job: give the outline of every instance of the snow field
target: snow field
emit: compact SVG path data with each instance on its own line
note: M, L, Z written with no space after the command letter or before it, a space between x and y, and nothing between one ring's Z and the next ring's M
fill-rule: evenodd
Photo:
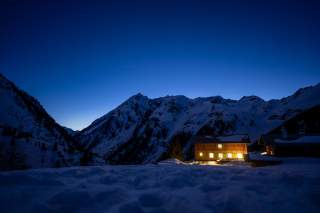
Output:
M56 169L49 169L9 172L0 172L0 206L1 212L118 212L128 212L132 213L145 212L253 212L320 212L320 159L286 159L283 164L275 166L259 168L254 168L247 166L206 166L174 164L127 166L79 167Z

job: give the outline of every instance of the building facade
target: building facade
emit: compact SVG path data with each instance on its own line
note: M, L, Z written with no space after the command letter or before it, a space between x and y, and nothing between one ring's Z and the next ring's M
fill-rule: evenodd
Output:
M248 143L250 143L248 135L229 135L231 136L215 137L211 137L207 136L197 137L194 140L194 156L196 161L206 161L227 160L245 160L248 154L247 147Z

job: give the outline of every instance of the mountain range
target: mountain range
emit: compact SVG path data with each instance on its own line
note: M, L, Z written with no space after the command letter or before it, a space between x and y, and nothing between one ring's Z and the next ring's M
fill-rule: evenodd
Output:
M184 96L168 96L152 99L140 94L134 95L110 112L94 121L91 125L80 131L75 132L58 124L45 110L36 99L21 90L6 78L0 74L0 169L56 167L79 165L129 164L152 163L172 156L172 150L176 147L181 148L183 160L191 160L193 148L191 138L196 135L209 135L216 136L236 134L249 134L251 141L256 141L261 134L268 133L291 119L304 113L313 107L320 105L320 84L300 89L292 95L284 98L266 101L256 96L246 96L238 100L225 99L219 96L191 99Z

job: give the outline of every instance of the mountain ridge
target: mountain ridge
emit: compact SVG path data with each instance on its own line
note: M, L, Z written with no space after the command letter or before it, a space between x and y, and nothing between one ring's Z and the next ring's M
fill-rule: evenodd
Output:
M211 134L215 135L238 133L248 133L255 140L259 135L264 133L279 125L284 121L305 110L320 103L319 97L320 91L320 84L299 89L293 95L278 99L274 99L266 101L256 96L245 96L238 100L225 99L220 96L202 97L192 99L182 95L174 96L167 96L151 99L139 93L132 96L110 112L99 118L77 135L82 144L98 155L107 162L120 163L127 163L131 161L126 159L125 155L132 156L131 152L136 152L134 156L145 155L140 159L133 159L132 162L139 163L146 163L156 161L168 150L174 138L181 135ZM144 147L141 151L131 148L126 151L125 146L131 147L130 143L135 143L137 146ZM191 146L187 144L189 142L181 142L184 149ZM184 150L186 156L191 150ZM146 154L142 152L150 152Z
M320 105L320 84L299 89L290 96L279 99L272 99L267 101L255 95L243 96L239 100L225 99L220 96L189 98L183 95L167 96L155 98L149 98L141 93L133 95L109 112L94 121L81 131L74 131L57 123L46 111L41 105L39 101L17 87L10 81L0 74L0 168L1 162L8 163L2 151L16 152L13 147L19 148L26 159L27 166L33 168L60 166L114 164L135 164L156 162L166 157L172 157L171 152L175 147L180 147L182 155L180 157L184 160L192 159L192 137L196 135L212 135L217 136L231 134L248 134L254 142L260 135L266 133L279 126L291 118L315 106Z

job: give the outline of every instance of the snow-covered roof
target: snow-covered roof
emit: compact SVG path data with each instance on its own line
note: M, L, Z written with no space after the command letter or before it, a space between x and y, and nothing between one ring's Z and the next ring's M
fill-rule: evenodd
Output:
M221 136L216 138L220 141L226 142L231 141L237 141L241 142L243 141L247 141L249 140L248 135L242 134L237 134L239 135L235 135Z
M240 135L231 135L215 137L213 136L198 136L194 139L195 141L195 143L248 143L250 142L249 139L248 135L240 134L242 135L238 134Z
M318 136L304 136L294 139L290 140L282 139L275 139L275 142L278 143L320 143L320 135L316 135Z

